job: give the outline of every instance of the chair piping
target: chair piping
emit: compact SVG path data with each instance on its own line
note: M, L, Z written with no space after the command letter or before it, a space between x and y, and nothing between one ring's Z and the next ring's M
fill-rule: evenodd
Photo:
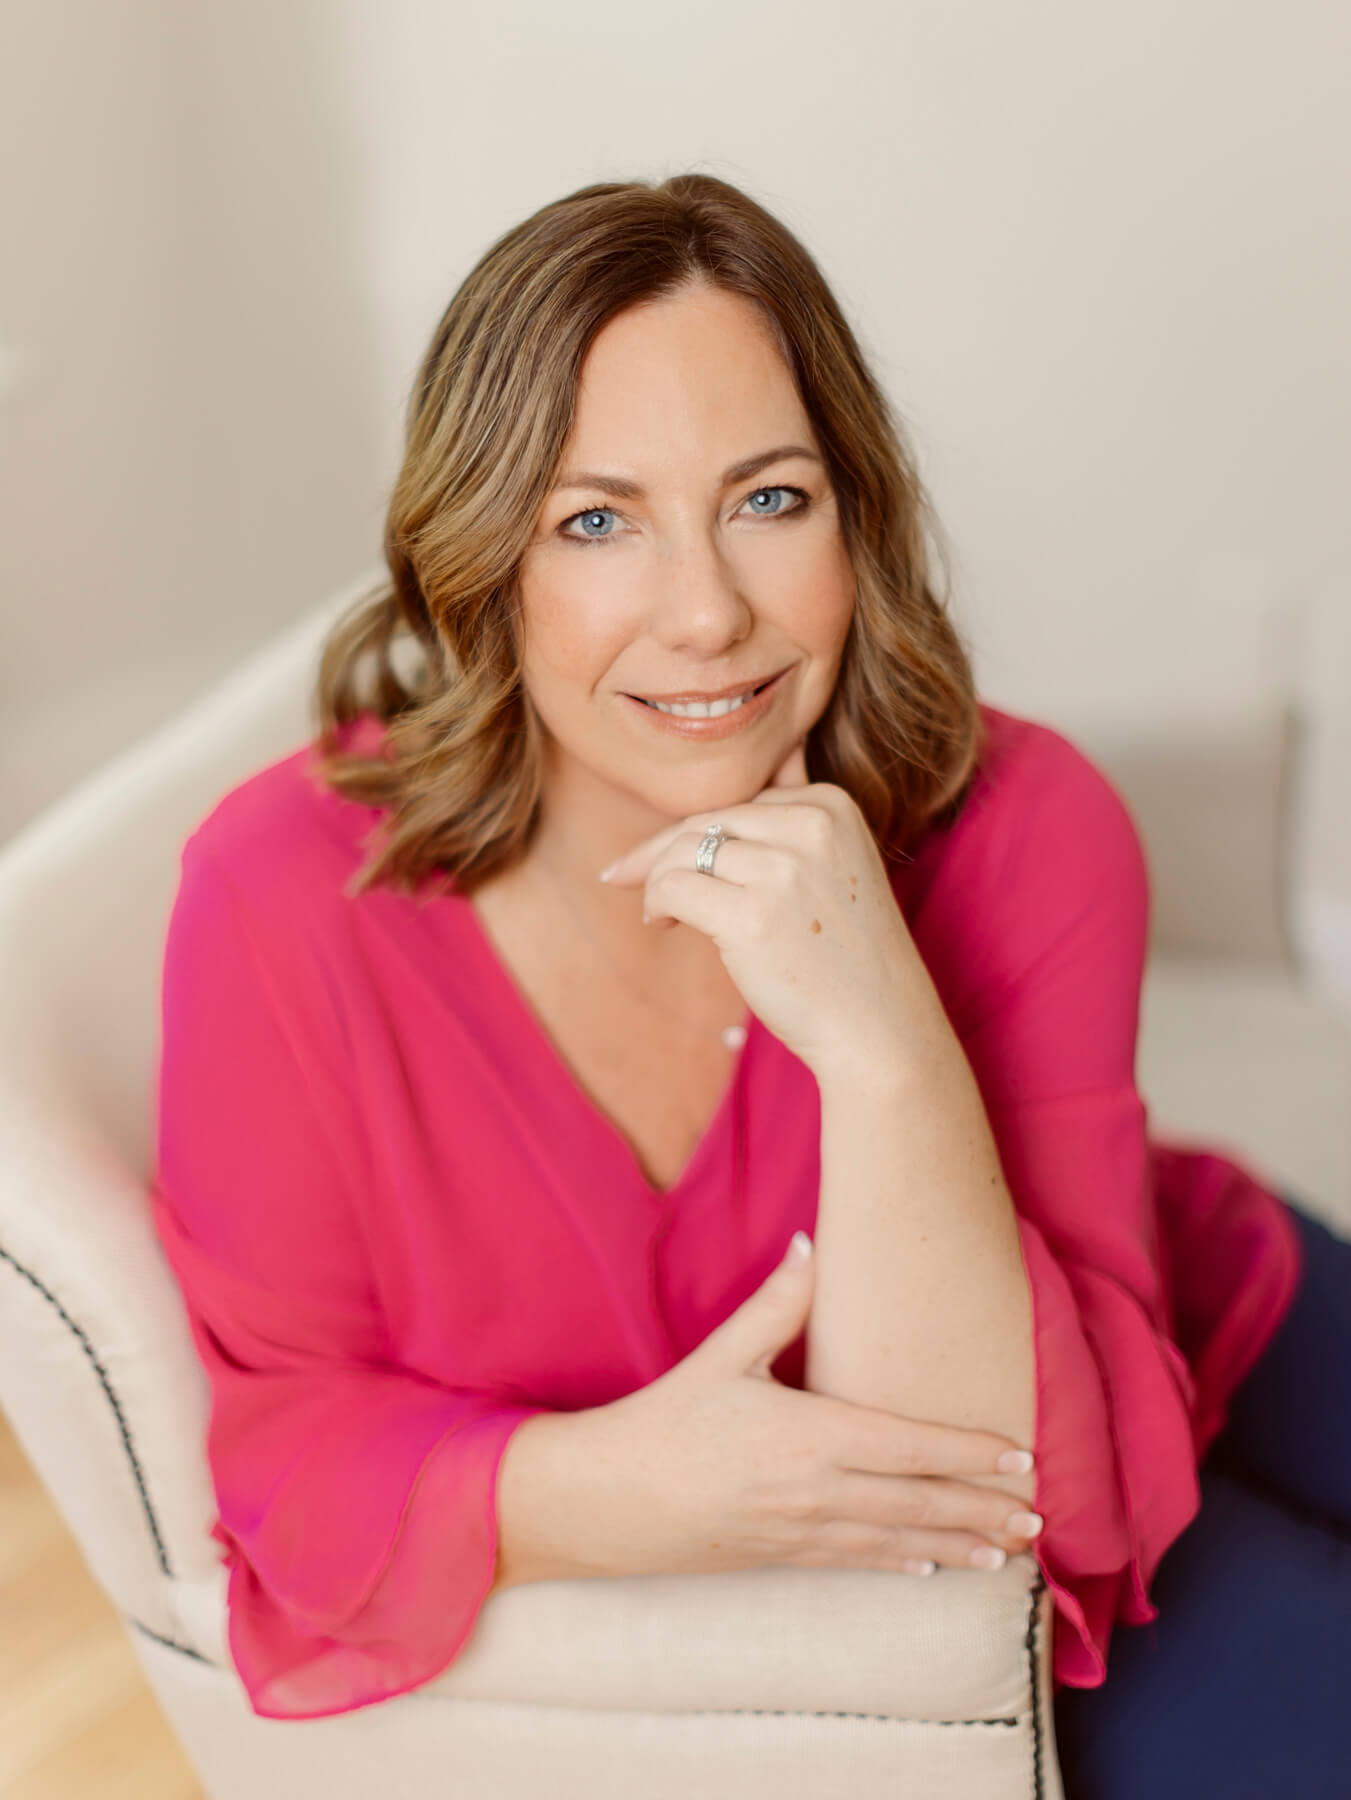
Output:
M82 1329L40 1279L0 1245L0 1256L33 1286L54 1309L79 1342L114 1413L163 1574L171 1580L175 1578L119 1400L86 1332ZM1045 1576L1038 1564L1036 1578L1028 1594L1028 1620L1024 1638L1032 1700L1031 1715L1033 1742L1033 1800L1044 1800L1043 1747L1039 1670L1036 1649L1040 1618L1039 1600L1045 1589ZM807 1713L802 1709L688 1709L687 1717L703 1712L749 1715L882 1718L892 1722L971 1726L986 1725L1017 1727L1020 1722L1016 1717L912 1721L895 1719L894 1715L874 1715L827 1709ZM193 1648L162 1636L135 1618L127 1617L127 1624L157 1642L209 1666L219 1666Z
M145 1479L131 1440L123 1411L109 1379L87 1334L72 1318L56 1297L35 1274L0 1245L0 1255L46 1299L77 1339L96 1373L101 1386L113 1411L153 1540L161 1571L169 1579L175 1578L148 1494Z

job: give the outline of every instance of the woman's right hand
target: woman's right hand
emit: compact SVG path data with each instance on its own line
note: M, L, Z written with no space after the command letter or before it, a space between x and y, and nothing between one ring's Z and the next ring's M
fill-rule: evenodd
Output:
M1004 1522L1029 1504L1017 1494L960 1479L965 1474L997 1479L996 1458L1016 1445L1001 1434L924 1422L786 1386L772 1376L769 1365L804 1328L812 1300L814 1255L800 1263L786 1261L689 1355L655 1381L611 1403L569 1416L583 1437L574 1450L587 1466L588 1535L606 1574L721 1571L760 1565L864 1567L927 1573L916 1561L968 1568L970 1551L992 1543L1011 1555L1028 1550L1036 1538L1008 1535Z

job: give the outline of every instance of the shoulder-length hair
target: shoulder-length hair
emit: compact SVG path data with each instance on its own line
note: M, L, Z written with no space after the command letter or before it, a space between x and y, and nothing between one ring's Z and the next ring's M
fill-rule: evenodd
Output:
M794 378L827 467L856 584L856 603L832 698L804 745L809 779L837 784L855 799L884 855L904 858L924 831L953 821L974 780L985 735L968 653L931 581L926 529L948 571L948 552L897 419L815 261L788 228L734 185L704 173L681 173L657 185L640 181L593 184L543 207L492 244L454 294L427 349L410 396L405 456L391 495L383 544L390 578L340 617L323 646L315 691L319 729L309 767L314 778L348 799L383 812L375 848L347 887L354 894L379 882L411 892L425 877L467 892L526 853L538 815L545 730L523 686L515 627L519 566L555 479L570 432L581 365L596 334L622 310L702 283L745 297L760 309ZM366 755L339 742L338 732L366 712L384 722L381 749ZM373 690L360 691L361 662L374 653ZM400 647L413 651L413 667L395 663Z

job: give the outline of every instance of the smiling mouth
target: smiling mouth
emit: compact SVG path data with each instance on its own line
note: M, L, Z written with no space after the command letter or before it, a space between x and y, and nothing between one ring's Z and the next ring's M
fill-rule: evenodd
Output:
M650 708L677 716L696 717L721 716L739 708L774 684L785 671L781 670L762 682L745 690L733 698L723 698L706 702L658 702L637 694L627 696Z
M771 678L731 700L725 699L707 702L662 703L645 699L641 696L631 696L650 708L677 716L696 717L711 717L722 716L739 708L770 685L776 677Z

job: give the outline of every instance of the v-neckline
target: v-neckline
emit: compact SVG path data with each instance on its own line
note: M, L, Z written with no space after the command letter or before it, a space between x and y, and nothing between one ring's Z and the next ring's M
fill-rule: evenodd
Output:
M525 1041L533 1047L533 1061L542 1079L552 1087L554 1100L582 1119L599 1152L605 1152L622 1164L630 1178L658 1208L669 1204L697 1179L715 1146L725 1136L728 1120L747 1072L752 1046L762 1026L756 1015L747 1008L744 1024L746 1035L736 1055L729 1078L705 1128L675 1180L668 1187L657 1187L648 1177L629 1138L584 1087L500 953L497 944L467 894L453 894L477 943L484 963L506 1009L516 1019Z

